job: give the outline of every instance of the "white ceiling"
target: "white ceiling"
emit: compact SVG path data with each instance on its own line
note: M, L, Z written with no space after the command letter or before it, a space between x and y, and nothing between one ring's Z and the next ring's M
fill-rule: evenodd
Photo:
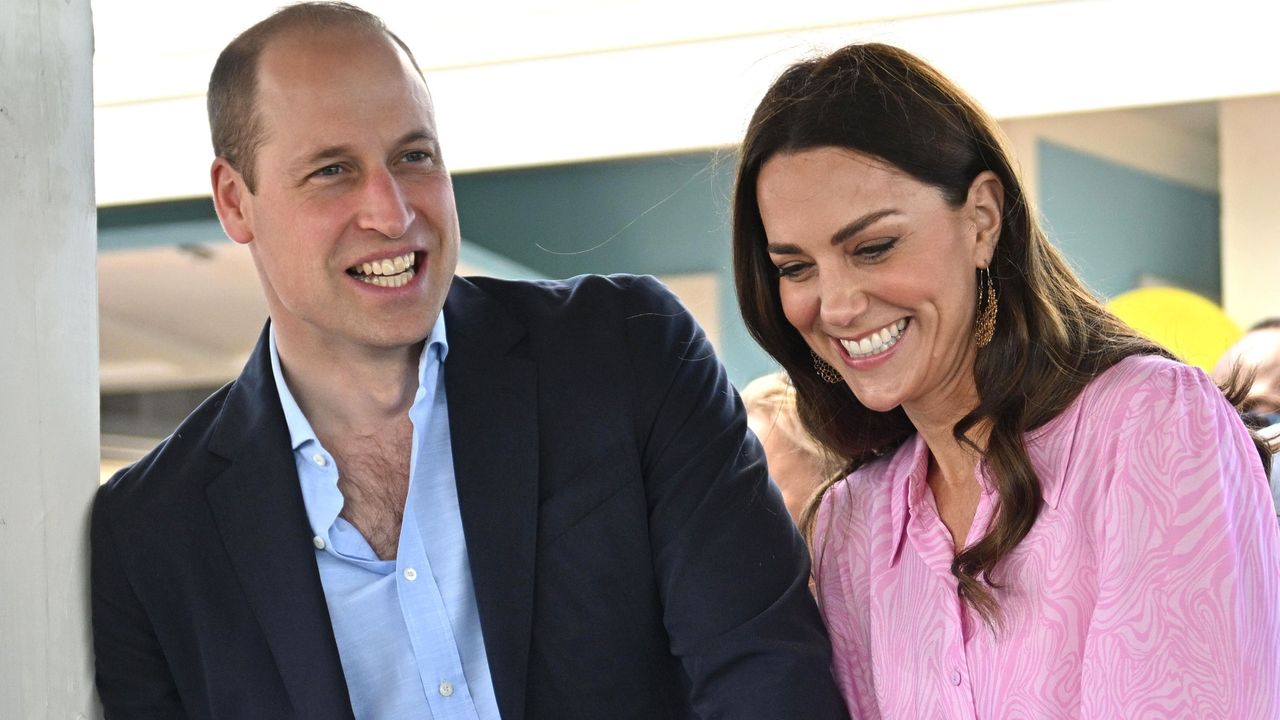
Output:
M720 147L736 143L755 102L780 69L795 58L862 39L895 42L931 60L977 97L997 117L1012 118L1280 92L1280 43L1274 42L1270 3L1166 3L1143 0L798 0L779 4L721 0L501 0L437 3L402 0L365 0L414 48L433 88L442 136L455 172ZM238 32L274 9L278 0L98 0L94 1L97 193L101 205L206 195L209 154L202 93L217 51Z

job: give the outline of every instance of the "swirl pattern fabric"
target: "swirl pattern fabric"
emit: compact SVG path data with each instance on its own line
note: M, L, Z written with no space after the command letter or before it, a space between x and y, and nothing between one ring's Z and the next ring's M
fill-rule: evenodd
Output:
M935 718L1136 719L1140 718L1280 718L1280 538L1262 465L1244 427L1219 391L1202 371L1156 357L1129 357L1094 380L1063 414L1026 436L1027 449L1042 483L1043 509L1031 532L996 571L1003 626L995 631L959 602L950 569L953 547L925 482L929 451L919 436L835 485L822 501L814 541L817 595L834 645L833 669L854 717L896 719ZM968 542L983 537L996 509L987 467L976 469L982 493Z

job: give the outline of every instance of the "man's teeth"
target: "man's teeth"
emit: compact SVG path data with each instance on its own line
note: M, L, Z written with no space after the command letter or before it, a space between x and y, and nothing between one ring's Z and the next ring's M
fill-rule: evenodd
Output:
M898 341L900 334L907 324L907 319L904 318L857 341L853 340L840 340L841 344L849 355L854 358L866 357L880 353L893 346Z
M366 283L389 288L396 288L401 287L408 283L414 277L415 273L413 269L409 268L404 272L399 274L388 276L371 276L358 274L354 276L359 280Z
M410 252L394 258L362 263L354 268L352 273L355 278L364 282L382 287L394 288L403 286L414 277L415 252Z

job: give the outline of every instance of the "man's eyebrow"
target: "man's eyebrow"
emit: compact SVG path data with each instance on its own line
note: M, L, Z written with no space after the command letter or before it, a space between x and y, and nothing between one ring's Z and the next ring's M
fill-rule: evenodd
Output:
M434 146L438 143L438 139L433 131L425 129L409 131L397 141L397 145L404 145L416 142L427 142Z
M894 208L888 208L869 213L847 224L832 235L830 241L832 245L840 245L876 222L888 216L900 214L900 211Z
M352 154L352 148L347 145L333 145L320 148L300 158L293 163L292 167L299 172L308 170L317 165L326 161L348 156Z
M304 156L293 164L298 171L303 171L327 161L352 155L354 151L350 145L339 144L322 147ZM435 147L437 140L436 136L432 131L424 129L408 131L396 141L396 147L417 142L426 142Z

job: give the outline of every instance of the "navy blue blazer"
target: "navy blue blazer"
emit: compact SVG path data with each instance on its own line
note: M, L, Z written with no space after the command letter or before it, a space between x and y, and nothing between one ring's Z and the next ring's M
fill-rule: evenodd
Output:
M445 306L450 348L445 374L459 501L483 635L503 719L844 718L845 710L829 671L829 643L807 588L808 554L767 475L760 448L747 430L742 406L704 336L679 302L650 278L588 276L558 283L455 278ZM208 399L159 447L99 489L92 516L92 613L98 689L108 718L235 718L352 720L348 694L325 603L285 422L272 378L265 331L241 376Z

